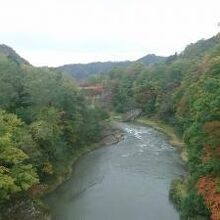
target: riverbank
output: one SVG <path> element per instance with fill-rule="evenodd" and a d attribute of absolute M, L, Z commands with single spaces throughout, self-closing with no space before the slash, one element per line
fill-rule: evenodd
<path fill-rule="evenodd" d="M 170 203 L 168 199 L 168 182 L 177 177 L 185 173 L 183 165 L 175 150 L 171 149 L 167 142 L 166 136 L 149 127 L 136 123 L 118 123 L 124 134 L 124 140 L 116 145 L 101 148 L 83 156 L 74 166 L 74 171 L 71 176 L 71 178 L 54 192 L 47 196 L 46 201 L 52 211 L 52 217 L 56 219 L 87 219 L 94 220 L 109 219 L 132 220 L 136 218 L 147 219 L 165 219 L 174 220 L 178 219 L 178 213 Z M 158 207 L 162 211 L 158 214 Z"/>
<path fill-rule="evenodd" d="M 84 155 L 100 147 L 116 144 L 123 139 L 123 134 L 121 131 L 114 122 L 109 122 L 104 124 L 101 133 L 100 137 L 100 141 L 84 147 L 79 148 L 75 151 L 73 155 L 69 155 L 64 161 L 59 164 L 59 169 L 56 169 L 56 179 L 52 178 L 51 182 L 46 183 L 49 185 L 44 193 L 44 195 L 53 191 L 58 187 L 64 182 L 70 178 L 74 164 Z"/>
<path fill-rule="evenodd" d="M 41 202 L 42 197 L 46 196 L 49 193 L 55 190 L 66 181 L 70 178 L 75 163 L 84 155 L 102 146 L 106 146 L 119 143 L 123 138 L 123 133 L 114 121 L 121 121 L 121 115 L 116 115 L 110 119 L 103 127 L 99 142 L 80 148 L 75 151 L 73 155 L 69 155 L 61 162 L 57 162 L 56 171 L 51 180 L 46 182 L 47 186 L 41 194 L 34 201 L 25 201 L 24 205 L 21 201 L 21 208 L 20 206 L 16 209 L 22 210 L 22 218 L 18 219 L 26 220 L 32 219 L 35 220 L 51 220 L 50 211 L 46 207 L 46 205 Z M 173 128 L 159 121 L 154 120 L 150 119 L 150 120 L 143 117 L 139 117 L 141 118 L 135 120 L 135 122 L 144 125 L 152 127 L 162 133 L 166 134 L 169 139 L 169 142 L 178 149 L 183 148 L 182 140 L 178 137 Z M 19 216 L 16 212 L 13 216 Z M 9 218 L 12 220 L 17 220 L 17 219 Z"/>
<path fill-rule="evenodd" d="M 13 220 L 51 220 L 50 210 L 47 206 L 43 201 L 45 196 L 54 191 L 71 177 L 72 171 L 75 163 L 84 155 L 100 147 L 109 145 L 116 144 L 123 139 L 123 134 L 119 128 L 118 128 L 116 123 L 112 122 L 104 122 L 102 126 L 102 130 L 100 136 L 100 141 L 83 147 L 78 148 L 72 153 L 74 154 L 63 155 L 63 159 L 61 159 L 53 164 L 54 168 L 54 172 L 49 176 L 47 176 L 42 184 L 34 186 L 29 191 L 30 195 L 19 199 L 17 197 L 15 204 L 1 204 L 1 210 L 5 210 L 0 215 L 0 220 L 8 219 Z"/>
<path fill-rule="evenodd" d="M 44 192 L 41 197 L 43 197 L 52 192 L 56 190 L 56 189 L 70 178 L 73 170 L 74 164 L 83 156 L 88 153 L 93 151 L 98 148 L 108 146 L 113 144 L 117 144 L 119 142 L 123 139 L 123 134 L 121 130 L 117 127 L 116 123 L 112 122 L 108 122 L 108 123 L 103 124 L 103 128 L 100 137 L 100 141 L 84 147 L 80 148 L 75 151 L 73 155 L 71 155 L 62 162 L 64 163 L 60 163 L 57 169 L 56 173 L 55 178 L 52 178 L 47 184 L 47 188 Z M 46 220 L 50 220 L 51 216 L 49 214 Z"/>

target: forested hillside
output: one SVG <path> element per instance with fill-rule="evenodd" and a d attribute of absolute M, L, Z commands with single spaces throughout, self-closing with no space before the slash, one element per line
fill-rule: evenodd
<path fill-rule="evenodd" d="M 144 59 L 138 61 L 122 67 L 113 68 L 110 72 L 90 78 L 84 86 L 84 90 L 96 100 L 97 107 L 89 105 L 83 94 L 85 91 L 78 89 L 72 77 L 68 76 L 47 68 L 37 68 L 32 66 L 7 46 L 0 46 L 0 214 L 0 219 L 23 219 L 46 219 L 46 213 L 39 197 L 47 191 L 55 183 L 60 181 L 61 175 L 68 173 L 68 162 L 84 147 L 98 141 L 101 128 L 101 122 L 106 116 L 100 109 L 104 108 L 108 111 L 120 113 L 124 113 L 140 108 L 144 117 L 165 122 L 174 127 L 180 137 L 184 139 L 189 174 L 182 179 L 174 180 L 171 185 L 170 197 L 180 211 L 182 219 L 205 219 L 220 220 L 220 214 L 220 62 L 220 36 L 219 34 L 207 40 L 201 40 L 194 44 L 189 45 L 182 53 L 173 55 L 165 59 L 161 58 L 157 63 L 152 56 L 147 58 L 153 59 L 151 65 L 146 64 Z"/>
<path fill-rule="evenodd" d="M 17 219 L 45 219 L 44 213 L 40 209 L 40 201 L 37 197 L 46 191 L 50 186 L 59 182 L 59 177 L 68 173 L 68 160 L 70 160 L 84 147 L 98 140 L 100 129 L 100 115 L 97 109 L 88 107 L 85 100 L 78 90 L 72 78 L 68 78 L 59 73 L 54 72 L 46 68 L 36 68 L 31 66 L 13 51 L 1 46 L 0 55 L 0 219 Z"/>
<path fill-rule="evenodd" d="M 207 40 L 201 40 L 194 44 L 189 45 L 182 53 L 171 56 L 164 62 L 147 67 L 137 62 L 126 68 L 120 68 L 112 70 L 108 75 L 94 79 L 91 83 L 102 85 L 105 89 L 105 93 L 112 97 L 105 97 L 104 101 L 109 100 L 108 108 L 119 113 L 123 113 L 133 109 L 141 109 L 144 116 L 164 121 L 173 126 L 185 142 L 188 160 L 187 164 L 189 172 L 188 176 L 181 180 L 177 180 L 172 183 L 170 194 L 171 199 L 175 202 L 177 208 L 180 210 L 182 219 L 207 219 L 220 220 L 220 34 Z"/>
<path fill-rule="evenodd" d="M 99 75 L 104 75 L 115 68 L 126 67 L 127 67 L 133 63 L 134 62 L 128 61 L 122 61 L 120 62 L 99 62 L 84 64 L 70 64 L 58 67 L 56 69 L 68 75 L 73 76 L 76 80 L 81 82 L 86 80 L 89 77 L 91 77 Z M 153 54 L 150 54 L 146 56 L 137 60 L 139 62 L 143 64 L 144 65 L 151 65 L 165 60 L 167 58 L 165 57 L 157 56 Z"/>
<path fill-rule="evenodd" d="M 23 64 L 30 65 L 29 62 L 16 53 L 12 48 L 6 45 L 2 44 L 0 44 L 0 53 L 5 55 L 6 57 L 7 55 L 7 58 L 11 59 L 15 62 L 17 62 L 19 64 Z"/>

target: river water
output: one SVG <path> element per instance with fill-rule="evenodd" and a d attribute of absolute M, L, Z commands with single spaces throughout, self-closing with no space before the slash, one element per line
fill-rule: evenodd
<path fill-rule="evenodd" d="M 170 184 L 171 180 L 184 174 L 184 167 L 175 149 L 170 146 L 165 136 L 152 128 L 134 124 L 121 123 L 119 125 L 124 132 L 124 139 L 118 144 L 106 147 L 100 148 L 82 157 L 74 167 L 71 178 L 54 192 L 49 195 L 46 199 L 52 213 L 52 220 L 179 220 L 179 215 L 170 202 L 168 196 Z"/>

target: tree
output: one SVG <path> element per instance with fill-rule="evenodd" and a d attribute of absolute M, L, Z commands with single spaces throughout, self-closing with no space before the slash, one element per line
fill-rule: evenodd
<path fill-rule="evenodd" d="M 28 163 L 28 155 L 23 152 L 18 146 L 18 141 L 19 143 L 18 136 L 19 130 L 22 129 L 22 124 L 21 120 L 17 118 L 14 114 L 9 114 L 4 111 L 0 110 L 0 170 L 0 200 L 9 199 L 10 195 L 14 193 L 21 192 L 25 192 L 34 184 L 38 183 L 39 180 L 36 171 L 30 163 Z"/>

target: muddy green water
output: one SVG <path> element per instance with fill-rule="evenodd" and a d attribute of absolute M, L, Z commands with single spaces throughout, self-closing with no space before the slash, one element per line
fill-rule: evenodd
<path fill-rule="evenodd" d="M 170 183 L 172 179 L 184 174 L 184 169 L 180 159 L 175 149 L 170 146 L 166 137 L 152 128 L 134 124 L 122 123 L 118 125 L 124 130 L 124 140 L 117 144 L 111 146 L 100 148 L 82 157 L 74 167 L 71 178 L 54 192 L 47 196 L 46 201 L 51 208 L 52 216 L 52 220 L 179 220 L 179 215 L 170 202 L 168 196 Z"/>

